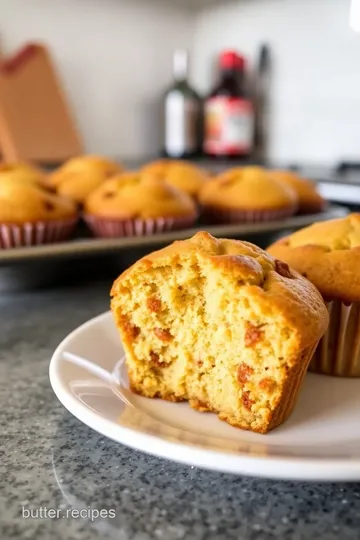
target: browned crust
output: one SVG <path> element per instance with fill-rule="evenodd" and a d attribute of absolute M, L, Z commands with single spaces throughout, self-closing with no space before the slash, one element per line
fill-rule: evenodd
<path fill-rule="evenodd" d="M 268 170 L 261 167 L 249 166 L 247 167 L 235 167 L 227 170 L 209 181 L 202 189 L 199 195 L 199 199 L 201 204 L 206 207 L 212 207 L 221 209 L 258 210 L 272 210 L 291 207 L 297 208 L 298 202 L 298 196 L 293 188 L 278 181 Z"/>
<path fill-rule="evenodd" d="M 326 205 L 326 202 L 317 190 L 315 183 L 307 179 L 300 176 L 296 172 L 285 170 L 272 170 L 271 175 L 282 183 L 291 187 L 297 193 L 299 206 L 298 211 L 299 214 L 317 213 L 323 210 Z"/>
<path fill-rule="evenodd" d="M 359 269 L 360 257 L 360 245 L 347 249 L 332 249 L 328 247 L 311 243 L 311 228 L 309 228 L 309 241 L 307 244 L 291 247 L 291 236 L 281 239 L 269 247 L 267 250 L 271 255 L 285 261 L 294 269 L 312 282 L 326 299 L 337 299 L 347 302 L 356 302 L 360 301 L 360 273 Z M 360 229 L 360 214 L 350 217 Z M 326 238 L 326 222 L 324 222 L 324 238 Z"/>

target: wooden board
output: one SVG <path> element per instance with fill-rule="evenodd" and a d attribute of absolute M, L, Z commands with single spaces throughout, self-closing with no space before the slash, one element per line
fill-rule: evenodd
<path fill-rule="evenodd" d="M 27 160 L 48 163 L 57 163 L 84 152 L 82 143 L 75 127 L 69 108 L 46 47 L 38 44 L 29 44 L 11 58 L 0 58 L 0 151 L 5 161 Z"/>

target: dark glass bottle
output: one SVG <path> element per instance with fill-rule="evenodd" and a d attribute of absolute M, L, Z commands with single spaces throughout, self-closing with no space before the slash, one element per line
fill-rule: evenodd
<path fill-rule="evenodd" d="M 255 108 L 254 144 L 254 156 L 257 162 L 262 164 L 266 164 L 268 159 L 269 117 L 269 100 L 271 68 L 271 60 L 270 49 L 268 45 L 263 44 L 260 48 L 255 76 L 255 81 L 253 92 Z"/>
<path fill-rule="evenodd" d="M 164 155 L 173 158 L 187 158 L 192 157 L 199 153 L 201 145 L 200 137 L 201 99 L 197 92 L 191 87 L 188 81 L 188 69 L 189 61 L 187 52 L 183 50 L 179 50 L 174 53 L 173 64 L 173 73 L 174 81 L 172 85 L 165 94 L 164 103 Z"/>
<path fill-rule="evenodd" d="M 247 94 L 245 75 L 245 59 L 234 51 L 224 51 L 220 57 L 220 66 L 221 70 L 219 82 L 205 101 L 204 112 L 205 121 L 203 150 L 205 154 L 215 157 L 250 157 L 253 145 L 254 115 L 253 105 Z"/>

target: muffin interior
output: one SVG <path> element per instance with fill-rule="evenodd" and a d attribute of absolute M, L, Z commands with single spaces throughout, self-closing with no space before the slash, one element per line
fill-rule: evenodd
<path fill-rule="evenodd" d="M 259 287 L 266 291 L 268 282 L 262 277 L 255 283 L 247 284 L 228 273 L 221 271 L 214 272 L 213 265 L 200 262 L 194 253 L 191 257 L 179 258 L 177 264 L 148 269 L 140 274 L 133 273 L 123 281 L 119 294 L 113 300 L 113 310 L 124 341 L 128 348 L 128 362 L 132 389 L 149 397 L 159 397 L 175 401 L 188 400 L 195 409 L 215 411 L 221 418 L 236 426 L 261 432 L 281 422 L 273 413 L 281 398 L 285 382 L 292 368 L 297 337 L 276 312 L 262 309 L 261 303 L 253 299 L 252 288 Z"/>

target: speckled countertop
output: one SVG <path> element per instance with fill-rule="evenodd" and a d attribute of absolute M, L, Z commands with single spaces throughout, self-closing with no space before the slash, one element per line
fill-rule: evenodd
<path fill-rule="evenodd" d="M 0 297 L 0 380 L 1 425 L 0 452 L 0 539 L 65 540 L 69 539 L 170 540 L 233 540 L 291 539 L 296 540 L 347 540 L 360 538 L 360 484 L 322 485 L 269 481 L 236 477 L 199 470 L 145 455 L 105 439 L 72 417 L 57 400 L 49 384 L 48 367 L 52 351 L 67 333 L 84 321 L 107 309 L 109 283 L 8 295 Z M 92 521 L 87 518 L 34 519 L 22 517 L 23 511 L 41 507 L 51 509 L 82 508 L 114 510 L 116 517 Z"/>

